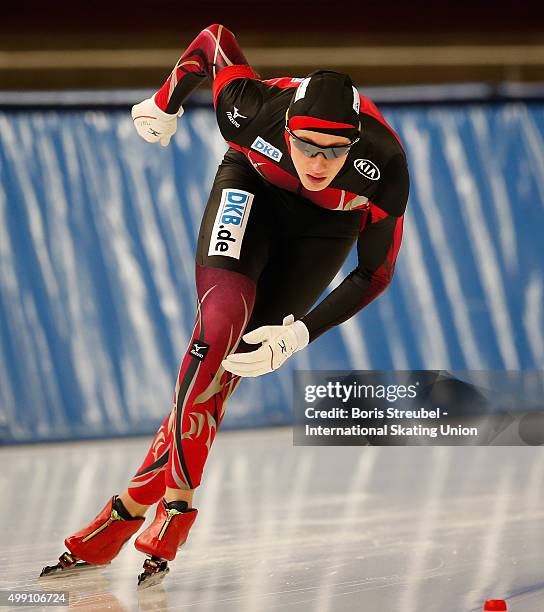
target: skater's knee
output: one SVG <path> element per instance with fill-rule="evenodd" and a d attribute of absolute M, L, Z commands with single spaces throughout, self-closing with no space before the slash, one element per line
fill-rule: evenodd
<path fill-rule="evenodd" d="M 235 306 L 231 304 L 219 304 L 219 303 L 207 308 L 202 314 L 202 323 L 199 336 L 209 345 L 223 348 L 225 351 L 229 345 L 232 346 L 238 342 L 247 324 L 249 316 L 249 312 L 242 304 Z"/>

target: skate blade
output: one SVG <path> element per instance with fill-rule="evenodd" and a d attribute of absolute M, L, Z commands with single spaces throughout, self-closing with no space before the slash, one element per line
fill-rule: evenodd
<path fill-rule="evenodd" d="M 53 566 L 45 566 L 42 570 L 39 577 L 42 578 L 57 578 L 62 576 L 66 577 L 70 576 L 74 576 L 87 573 L 94 570 L 106 567 L 108 564 L 93 564 L 80 560 L 79 560 L 71 567 L 66 567 L 59 563 Z"/>
<path fill-rule="evenodd" d="M 164 578 L 169 571 L 168 561 L 159 557 L 152 555 L 145 560 L 143 566 L 144 571 L 138 576 L 138 590 L 145 589 L 159 584 Z"/>
<path fill-rule="evenodd" d="M 141 590 L 158 585 L 163 581 L 167 573 L 170 571 L 168 567 L 167 568 L 156 573 L 152 573 L 144 572 L 138 576 L 138 590 Z"/>

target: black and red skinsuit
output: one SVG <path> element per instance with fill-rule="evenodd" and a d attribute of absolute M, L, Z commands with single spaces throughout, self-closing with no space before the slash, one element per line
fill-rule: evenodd
<path fill-rule="evenodd" d="M 196 258 L 197 313 L 192 338 L 181 365 L 174 394 L 174 407 L 159 429 L 143 463 L 129 486 L 131 497 L 140 504 L 153 504 L 164 494 L 165 488 L 193 489 L 200 484 L 203 467 L 225 409 L 225 402 L 240 380 L 223 369 L 220 362 L 232 351 L 256 349 L 240 342 L 244 332 L 262 325 L 280 325 L 284 316 L 291 313 L 307 325 L 311 342 L 328 329 L 347 320 L 383 292 L 391 281 L 402 236 L 403 216 L 407 202 L 409 181 L 406 158 L 399 140 L 370 99 L 360 96 L 361 139 L 352 148 L 341 170 L 329 186 L 321 191 L 307 191 L 301 184 L 288 152 L 290 144 L 284 129 L 286 110 L 301 80 L 288 77 L 262 81 L 248 64 L 232 33 L 221 25 L 211 25 L 195 38 L 155 97 L 158 107 L 169 113 L 177 113 L 183 100 L 208 76 L 213 82 L 214 103 L 220 130 L 230 147 L 218 169 L 200 228 Z M 318 305 L 311 308 L 335 276 L 355 243 L 359 262 L 345 280 Z"/>

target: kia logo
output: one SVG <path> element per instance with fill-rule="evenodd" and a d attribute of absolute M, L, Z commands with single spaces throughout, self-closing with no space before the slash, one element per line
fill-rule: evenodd
<path fill-rule="evenodd" d="M 380 176 L 380 172 L 378 168 L 372 161 L 365 159 L 356 159 L 354 162 L 354 166 L 357 171 L 365 177 L 371 180 L 379 180 Z"/>

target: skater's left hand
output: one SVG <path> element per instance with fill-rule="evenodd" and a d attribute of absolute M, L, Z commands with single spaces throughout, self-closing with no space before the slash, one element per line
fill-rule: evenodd
<path fill-rule="evenodd" d="M 263 343 L 261 347 L 254 351 L 246 353 L 235 353 L 228 356 L 222 363 L 225 370 L 242 377 L 255 377 L 278 369 L 293 353 L 302 349 L 308 344 L 309 334 L 305 324 L 299 320 L 295 321 L 293 315 L 289 315 L 283 319 L 283 325 L 267 326 L 260 327 L 244 335 L 243 339 L 246 343 L 253 344 Z"/>

